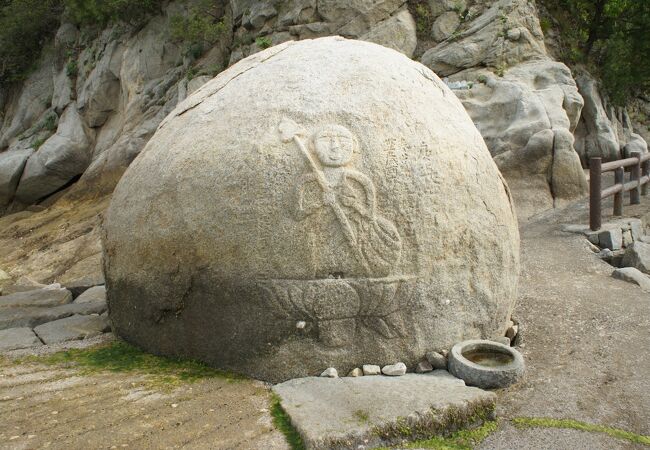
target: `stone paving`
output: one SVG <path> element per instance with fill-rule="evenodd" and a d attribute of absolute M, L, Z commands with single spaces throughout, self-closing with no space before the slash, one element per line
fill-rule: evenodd
<path fill-rule="evenodd" d="M 0 352 L 67 341 L 85 339 L 110 331 L 107 313 L 105 286 L 96 286 L 81 292 L 79 296 L 73 300 L 73 292 L 56 284 L 43 287 L 14 285 L 2 289 L 12 292 L 7 295 L 0 296 Z"/>

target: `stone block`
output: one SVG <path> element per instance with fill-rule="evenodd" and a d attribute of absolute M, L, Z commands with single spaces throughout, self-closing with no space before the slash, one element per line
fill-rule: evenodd
<path fill-rule="evenodd" d="M 106 291 L 105 286 L 96 286 L 88 289 L 79 295 L 73 302 L 77 304 L 85 303 L 102 302 L 106 302 Z"/>
<path fill-rule="evenodd" d="M 632 267 L 625 267 L 623 268 L 619 268 L 613 271 L 611 276 L 614 278 L 633 283 L 637 284 L 644 292 L 650 292 L 650 276 L 646 275 L 636 268 Z"/>
<path fill-rule="evenodd" d="M 92 315 L 86 316 L 78 315 L 75 315 L 37 326 L 34 331 L 45 344 L 50 344 L 67 341 L 84 339 L 96 336 L 110 329 L 108 322 L 103 318 L 98 315 Z"/>
<path fill-rule="evenodd" d="M 24 327 L 19 328 L 13 328 L 2 330 L 0 330 L 0 352 L 43 345 L 40 340 L 30 328 Z"/>
<path fill-rule="evenodd" d="M 623 239 L 622 230 L 618 227 L 616 228 L 608 229 L 600 231 L 598 235 L 599 239 L 599 243 L 598 245 L 602 248 L 607 248 L 611 250 L 618 250 L 622 248 L 623 244 Z"/>
<path fill-rule="evenodd" d="M 292 423 L 300 434 L 307 449 L 364 448 L 401 444 L 404 437 L 398 430 L 408 427 L 411 439 L 420 439 L 447 432 L 447 427 L 452 414 L 454 425 L 460 428 L 471 425 L 476 426 L 476 417 L 492 417 L 497 395 L 477 388 L 467 387 L 462 381 L 450 376 L 445 370 L 423 374 L 409 374 L 399 377 L 367 377 L 332 379 L 316 377 L 290 380 L 271 388 L 280 398 L 281 405 L 290 417 Z"/>
<path fill-rule="evenodd" d="M 626 249 L 621 264 L 622 267 L 633 267 L 647 274 L 650 274 L 650 244 L 642 242 L 635 242 Z"/>
<path fill-rule="evenodd" d="M 84 315 L 95 314 L 101 314 L 106 311 L 107 307 L 105 300 L 78 304 L 74 303 L 62 305 L 54 307 L 10 307 L 0 308 L 0 330 L 9 328 L 20 327 L 28 327 L 32 328 L 41 324 L 53 321 L 70 316 L 74 314 Z"/>
<path fill-rule="evenodd" d="M 43 307 L 63 305 L 72 302 L 72 295 L 70 291 L 66 289 L 58 289 L 40 289 L 0 296 L 0 307 Z"/>

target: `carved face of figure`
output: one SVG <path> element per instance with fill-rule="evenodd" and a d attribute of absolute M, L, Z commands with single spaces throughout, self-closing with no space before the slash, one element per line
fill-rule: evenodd
<path fill-rule="evenodd" d="M 339 167 L 348 163 L 352 156 L 354 149 L 354 139 L 352 134 L 347 128 L 336 125 L 329 125 L 319 130 L 313 137 L 313 143 L 315 151 L 320 161 L 324 166 L 333 167 Z"/>

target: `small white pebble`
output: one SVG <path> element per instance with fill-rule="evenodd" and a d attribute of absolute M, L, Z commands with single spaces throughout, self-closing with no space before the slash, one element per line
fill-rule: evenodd
<path fill-rule="evenodd" d="M 178 404 L 175 403 L 170 405 L 172 406 L 170 407 L 174 408 L 178 407 Z"/>
<path fill-rule="evenodd" d="M 306 322 L 304 321 L 298 321 L 296 324 L 296 328 L 299 329 L 304 329 L 306 326 Z"/>

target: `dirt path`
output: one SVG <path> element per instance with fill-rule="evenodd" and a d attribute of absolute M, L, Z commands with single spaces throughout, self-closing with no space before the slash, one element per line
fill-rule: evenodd
<path fill-rule="evenodd" d="M 212 378 L 183 385 L 169 392 L 161 388 L 152 388 L 143 375 L 105 372 L 91 375 L 80 375 L 78 370 L 71 370 L 33 363 L 22 364 L 4 363 L 0 370 L 0 449 L 33 449 L 37 448 L 70 449 L 131 448 L 140 449 L 205 448 L 216 449 L 287 449 L 283 435 L 274 429 L 269 412 L 270 397 L 267 387 L 255 381 Z"/>
<path fill-rule="evenodd" d="M 526 381 L 499 394 L 499 417 L 510 418 L 525 416 L 570 419 L 620 428 L 637 434 L 650 435 L 650 294 L 644 293 L 635 285 L 611 278 L 612 267 L 602 261 L 590 250 L 585 237 L 560 231 L 563 223 L 587 223 L 587 210 L 584 203 L 562 211 L 550 211 L 522 228 L 522 269 L 519 301 L 514 316 L 523 322 L 524 345 L 521 349 L 528 366 Z M 485 441 L 481 448 L 509 449 L 520 448 L 549 449 L 586 448 L 591 449 L 646 448 L 598 433 L 545 428 L 518 430 L 505 423 L 500 430 Z M 638 216 L 650 212 L 650 198 L 644 198 L 642 206 L 625 207 L 626 217 Z"/>

